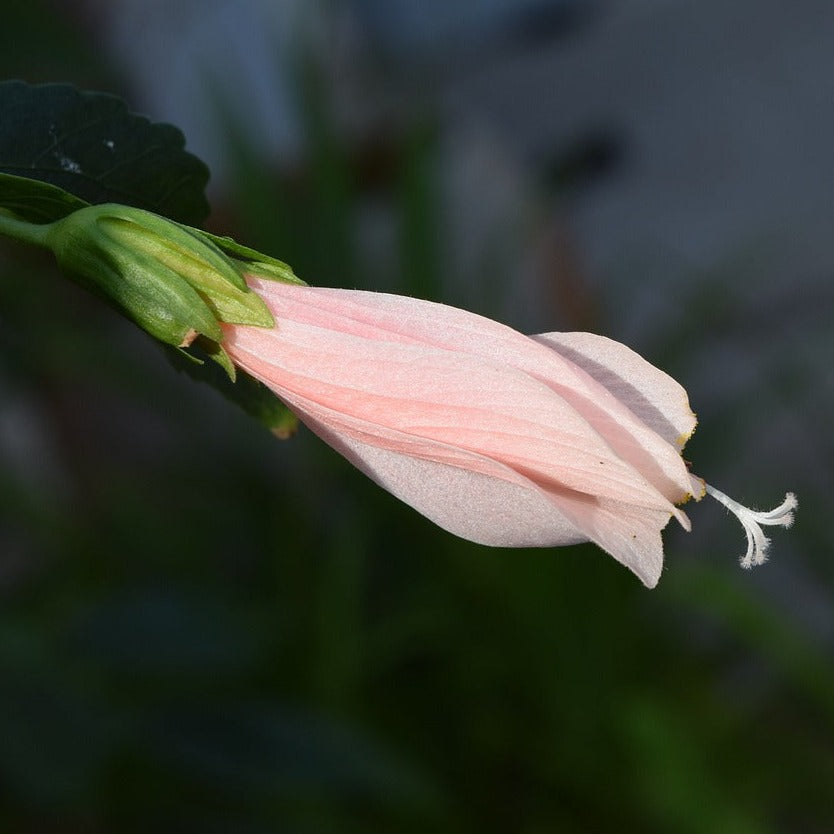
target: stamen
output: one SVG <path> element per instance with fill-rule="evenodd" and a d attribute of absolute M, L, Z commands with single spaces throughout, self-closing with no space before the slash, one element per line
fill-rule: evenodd
<path fill-rule="evenodd" d="M 793 511 L 797 506 L 797 499 L 793 493 L 788 492 L 782 504 L 770 511 L 762 512 L 753 510 L 742 505 L 706 483 L 706 492 L 735 514 L 745 530 L 748 545 L 746 554 L 739 560 L 742 568 L 749 568 L 763 564 L 767 558 L 767 549 L 770 541 L 763 533 L 761 526 L 775 526 L 790 527 L 794 520 Z"/>

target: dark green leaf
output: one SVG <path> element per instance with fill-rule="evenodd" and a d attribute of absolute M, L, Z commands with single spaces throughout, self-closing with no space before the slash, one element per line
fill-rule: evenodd
<path fill-rule="evenodd" d="M 177 128 L 130 113 L 122 100 L 108 94 L 81 91 L 68 84 L 29 85 L 19 81 L 0 83 L 0 172 L 50 184 L 90 203 L 114 202 L 137 206 L 190 225 L 201 225 L 209 211 L 204 191 L 210 173 L 200 160 L 184 150 L 184 137 Z M 0 182 L 0 206 L 11 208 L 23 218 L 35 222 L 58 219 L 73 210 L 72 202 L 53 192 L 45 201 L 43 192 L 23 193 L 21 186 L 3 178 Z M 6 203 L 7 199 L 16 200 L 17 209 Z"/>

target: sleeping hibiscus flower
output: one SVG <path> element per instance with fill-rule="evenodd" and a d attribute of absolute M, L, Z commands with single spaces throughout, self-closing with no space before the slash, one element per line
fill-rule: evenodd
<path fill-rule="evenodd" d="M 592 541 L 634 572 L 650 588 L 658 582 L 664 560 L 661 532 L 672 516 L 689 531 L 689 519 L 676 505 L 709 493 L 737 515 L 747 533 L 748 547 L 741 564 L 747 568 L 765 561 L 768 542 L 762 525 L 790 526 L 797 500 L 790 493 L 778 508 L 761 514 L 740 505 L 689 472 L 680 452 L 697 424 L 682 386 L 626 347 L 607 338 L 585 333 L 552 333 L 528 337 L 489 319 L 441 304 L 386 294 L 311 287 L 249 275 L 248 286 L 265 301 L 276 323 L 272 328 L 225 324 L 223 347 L 234 363 L 273 390 L 309 428 L 372 479 L 443 528 L 463 538 L 489 546 L 544 547 Z"/>
<path fill-rule="evenodd" d="M 649 588 L 658 583 L 663 561 L 662 531 L 672 516 L 688 531 L 690 522 L 677 505 L 710 494 L 734 513 L 742 523 L 749 543 L 741 565 L 748 567 L 764 562 L 768 544 L 762 526 L 790 526 L 796 501 L 792 493 L 774 510 L 759 513 L 740 505 L 689 472 L 680 454 L 696 423 L 683 387 L 626 347 L 603 337 L 582 333 L 553 333 L 529 337 L 482 317 L 436 303 L 378 293 L 309 287 L 299 282 L 287 265 L 240 245 L 127 205 L 106 204 L 83 207 L 50 224 L 38 225 L 0 211 L 0 232 L 50 248 L 66 271 L 108 299 L 159 341 L 179 348 L 201 347 L 234 378 L 235 364 L 266 385 L 314 432 L 386 489 L 447 530 L 469 540 L 493 546 L 542 547 L 592 541 L 636 573 Z"/>

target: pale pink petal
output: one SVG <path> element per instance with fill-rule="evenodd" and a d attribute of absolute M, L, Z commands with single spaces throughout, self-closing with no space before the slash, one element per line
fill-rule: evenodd
<path fill-rule="evenodd" d="M 603 336 L 579 332 L 545 333 L 533 337 L 581 367 L 605 387 L 651 429 L 680 450 L 694 431 L 697 420 L 690 406 L 685 389 L 671 377 L 651 364 L 627 346 Z"/>
<path fill-rule="evenodd" d="M 253 280 L 251 285 L 264 296 L 279 321 L 283 315 L 298 323 L 304 323 L 383 343 L 410 344 L 452 351 L 457 355 L 466 354 L 516 368 L 546 384 L 589 423 L 622 460 L 637 468 L 648 482 L 669 500 L 677 504 L 689 495 L 690 477 L 677 449 L 648 427 L 604 385 L 583 369 L 547 346 L 489 319 L 445 305 L 388 294 L 304 287 Z M 669 378 L 658 371 L 657 383 Z"/>
<path fill-rule="evenodd" d="M 460 354 L 412 345 L 381 343 L 283 319 L 274 330 L 235 327 L 224 346 L 236 363 L 266 383 L 291 405 L 294 396 L 304 397 L 340 415 L 342 432 L 358 426 L 394 451 L 406 451 L 396 446 L 408 438 L 410 454 L 419 454 L 418 444 L 440 440 L 445 447 L 462 449 L 498 459 L 539 483 L 554 483 L 578 491 L 674 513 L 674 506 L 633 467 L 621 460 L 577 412 L 544 384 L 507 366 Z M 395 439 L 386 439 L 389 431 L 397 434 Z"/>
<path fill-rule="evenodd" d="M 378 446 L 334 430 L 331 426 L 305 414 L 304 421 L 308 427 L 375 482 L 444 529 L 465 539 L 488 546 L 525 547 L 544 547 L 580 543 L 588 537 L 565 519 L 543 490 L 505 467 L 501 477 L 495 476 L 501 465 L 491 461 L 470 461 L 471 467 L 464 468 L 458 463 L 452 464 L 433 459 L 417 457 Z"/>
<path fill-rule="evenodd" d="M 453 464 L 439 461 L 444 457 L 442 450 L 436 448 L 431 459 L 380 447 L 343 430 L 335 416 L 324 413 L 314 405 L 295 402 L 295 407 L 309 428 L 378 484 L 444 529 L 465 539 L 489 546 L 524 547 L 549 547 L 592 541 L 634 572 L 649 587 L 655 587 L 662 569 L 663 555 L 661 532 L 671 517 L 668 511 L 646 509 L 559 489 L 548 491 L 496 461 L 469 454 L 464 462 L 459 452 L 447 455 Z"/>
<path fill-rule="evenodd" d="M 663 567 L 663 547 L 661 532 L 669 522 L 670 514 L 659 510 L 648 510 L 628 504 L 583 496 L 582 499 L 559 505 L 566 517 L 587 535 L 588 540 L 593 542 L 635 573 L 647 587 L 652 588 L 657 584 Z M 687 520 L 686 529 L 690 529 Z"/>

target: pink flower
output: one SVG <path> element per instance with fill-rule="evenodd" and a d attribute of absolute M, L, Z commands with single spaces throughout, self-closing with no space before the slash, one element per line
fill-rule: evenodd
<path fill-rule="evenodd" d="M 661 532 L 672 516 L 689 531 L 689 519 L 676 505 L 709 492 L 739 516 L 748 535 L 748 551 L 742 562 L 746 567 L 764 561 L 767 542 L 760 525 L 790 525 L 796 503 L 792 494 L 772 513 L 753 513 L 690 474 L 680 454 L 696 423 L 683 387 L 625 346 L 603 337 L 584 333 L 553 333 L 529 337 L 480 316 L 437 303 L 378 293 L 301 286 L 249 276 L 249 285 L 266 303 L 277 322 L 273 329 L 225 324 L 224 348 L 235 363 L 271 388 L 307 426 L 373 480 L 448 531 L 472 541 L 491 546 L 542 547 L 592 541 L 634 572 L 650 588 L 658 582 L 664 560 Z"/>

